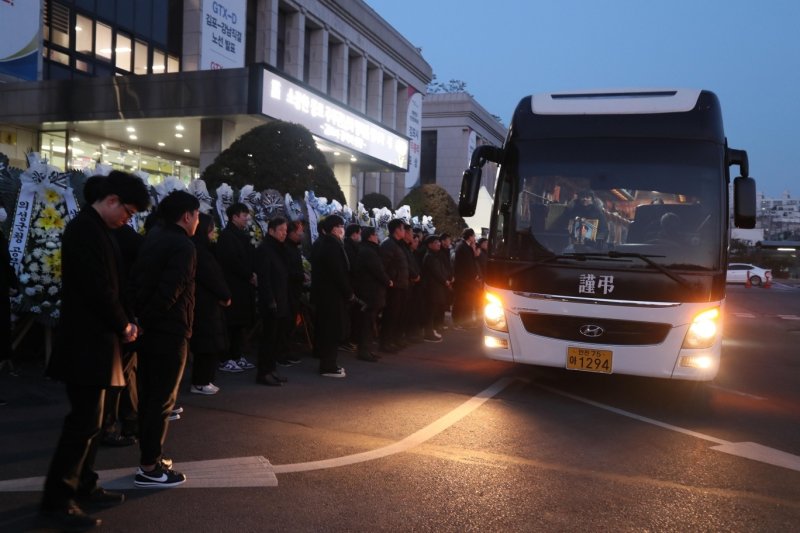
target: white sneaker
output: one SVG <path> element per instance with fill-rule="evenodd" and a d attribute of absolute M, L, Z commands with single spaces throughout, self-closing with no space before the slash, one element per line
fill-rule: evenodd
<path fill-rule="evenodd" d="M 243 356 L 242 356 L 237 360 L 234 362 L 243 370 L 247 370 L 255 368 L 255 365 L 251 363 Z"/>
<path fill-rule="evenodd" d="M 433 333 L 434 337 L 438 338 L 442 338 L 442 336 L 438 331 L 434 330 L 433 329 Z"/>
<path fill-rule="evenodd" d="M 335 371 L 331 372 L 327 372 L 321 373 L 321 376 L 325 377 L 338 378 L 345 378 L 346 376 L 345 369 L 340 367 Z"/>
<path fill-rule="evenodd" d="M 220 364 L 218 368 L 220 371 L 232 373 L 239 373 L 245 370 L 239 366 L 235 361 L 231 359 L 224 362 Z"/>
<path fill-rule="evenodd" d="M 193 385 L 189 388 L 191 393 L 206 395 L 213 395 L 217 393 L 219 389 L 211 387 L 210 385 L 206 385 L 198 386 Z"/>
<path fill-rule="evenodd" d="M 212 383 L 209 383 L 208 386 L 218 392 L 220 389 L 221 388 Z"/>

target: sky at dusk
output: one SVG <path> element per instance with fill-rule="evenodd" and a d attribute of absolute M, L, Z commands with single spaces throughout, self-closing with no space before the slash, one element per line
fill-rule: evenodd
<path fill-rule="evenodd" d="M 431 66 L 438 81 L 462 80 L 477 102 L 508 125 L 513 109 L 522 97 L 531 93 L 604 88 L 699 88 L 714 91 L 721 101 L 725 131 L 730 147 L 748 150 L 751 176 L 757 180 L 758 191 L 774 198 L 787 191 L 800 196 L 800 176 L 797 160 L 800 155 L 800 0 L 675 0 L 665 1 L 635 0 L 366 0 L 367 4 L 416 47 Z"/>

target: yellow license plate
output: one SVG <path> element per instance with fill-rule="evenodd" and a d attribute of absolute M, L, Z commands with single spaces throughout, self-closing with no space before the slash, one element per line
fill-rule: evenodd
<path fill-rule="evenodd" d="M 567 354 L 566 369 L 603 373 L 612 373 L 612 350 L 601 350 L 590 348 L 568 347 Z"/>

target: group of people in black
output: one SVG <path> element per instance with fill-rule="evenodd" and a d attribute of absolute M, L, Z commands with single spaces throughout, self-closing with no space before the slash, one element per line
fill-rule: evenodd
<path fill-rule="evenodd" d="M 226 211 L 228 222 L 217 238 L 214 218 L 200 212 L 200 202 L 190 193 L 176 190 L 163 198 L 147 221 L 147 235 L 139 235 L 128 223 L 136 213 L 148 210 L 151 196 L 140 178 L 116 170 L 108 176 L 93 176 L 83 189 L 86 205 L 67 225 L 62 238 L 62 307 L 47 375 L 64 382 L 70 406 L 46 478 L 40 513 L 62 529 L 87 530 L 101 523 L 84 509 L 123 503 L 125 495 L 100 488 L 94 466 L 99 443 L 139 444 L 140 460 L 133 479 L 138 487 L 174 487 L 187 480 L 163 453 L 169 421 L 178 417 L 175 405 L 187 360 L 192 356 L 190 393 L 212 395 L 220 390 L 213 382 L 217 371 L 240 372 L 255 367 L 257 384 L 279 387 L 288 381 L 277 369 L 301 362 L 289 343 L 304 320 L 313 328 L 312 355 L 319 360 L 319 375 L 338 379 L 347 376 L 337 359 L 341 348 L 356 352 L 358 359 L 375 362 L 385 353 L 395 353 L 414 342 L 441 342 L 446 309 L 452 304 L 454 327 L 472 326 L 482 277 L 481 248 L 468 228 L 452 254 L 449 235 L 426 235 L 399 218 L 388 222 L 389 236 L 380 243 L 375 227 L 346 226 L 343 217 L 330 214 L 318 223 L 318 237 L 310 247 L 311 276 L 304 267 L 304 223 L 279 217 L 268 220 L 266 233 L 257 248 L 251 243 L 249 207 L 237 202 Z M 256 364 L 251 364 L 244 355 L 247 333 L 258 330 Z"/>

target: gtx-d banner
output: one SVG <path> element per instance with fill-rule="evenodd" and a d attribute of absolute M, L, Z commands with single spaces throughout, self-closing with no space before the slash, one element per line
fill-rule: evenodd
<path fill-rule="evenodd" d="M 261 112 L 265 115 L 286 121 L 301 124 L 307 128 L 315 135 L 406 171 L 408 164 L 409 140 L 377 124 L 373 123 L 270 71 L 264 69 L 264 76 Z"/>

